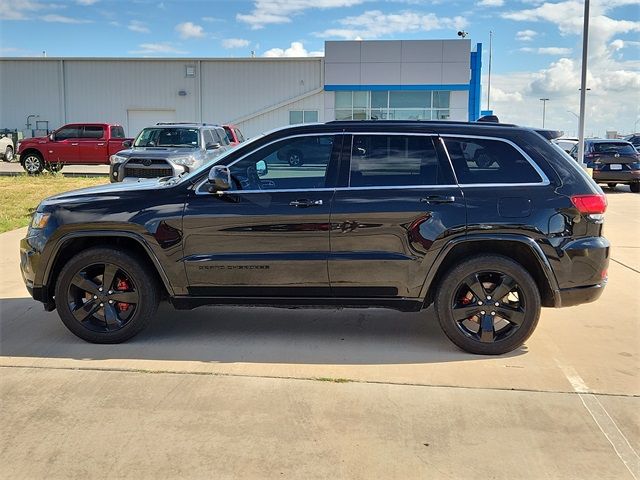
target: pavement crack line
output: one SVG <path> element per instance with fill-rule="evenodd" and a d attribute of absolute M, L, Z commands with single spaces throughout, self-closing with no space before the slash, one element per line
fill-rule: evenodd
<path fill-rule="evenodd" d="M 626 437 L 604 407 L 595 394 L 590 393 L 589 389 L 585 382 L 573 367 L 565 364 L 554 358 L 556 363 L 567 379 L 579 397 L 586 410 L 587 410 L 602 433 L 612 446 L 616 454 L 623 463 L 635 480 L 640 480 L 640 457 Z"/>
<path fill-rule="evenodd" d="M 376 380 L 342 379 L 345 381 L 335 382 L 326 382 L 323 377 L 313 376 L 306 377 L 302 376 L 268 375 L 244 374 L 224 372 L 185 371 L 171 370 L 154 370 L 134 368 L 102 367 L 104 368 L 92 367 L 43 366 L 31 365 L 16 365 L 4 364 L 0 368 L 14 368 L 40 370 L 59 370 L 127 373 L 149 374 L 186 375 L 239 378 L 253 378 L 302 381 L 322 381 L 333 384 L 350 384 L 383 385 L 440 388 L 445 388 L 465 390 L 481 390 L 511 392 L 540 393 L 577 395 L 581 393 L 574 390 L 551 390 L 519 388 L 491 387 L 484 387 L 438 384 L 431 384 L 412 382 L 400 382 Z M 640 398 L 640 395 L 619 393 L 593 392 L 588 390 L 584 392 L 604 397 L 627 398 Z"/>
<path fill-rule="evenodd" d="M 624 267 L 637 273 L 640 273 L 640 270 L 638 270 L 628 265 L 613 258 L 610 258 L 610 260 Z"/>

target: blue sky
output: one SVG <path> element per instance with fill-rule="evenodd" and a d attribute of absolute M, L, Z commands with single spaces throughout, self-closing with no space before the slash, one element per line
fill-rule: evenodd
<path fill-rule="evenodd" d="M 562 117 L 557 123 L 573 125 L 572 115 L 566 110 L 577 111 L 575 81 L 580 65 L 582 2 L 575 0 L 545 2 L 534 0 L 477 0 L 473 1 L 419 0 L 259 0 L 253 1 L 127 0 L 0 0 L 0 56 L 40 56 L 44 50 L 48 56 L 130 57 L 149 56 L 242 57 L 254 51 L 257 56 L 301 56 L 322 54 L 325 39 L 431 39 L 456 38 L 457 30 L 464 29 L 473 43 L 483 42 L 485 51 L 484 71 L 486 75 L 489 30 L 494 30 L 492 105 L 511 121 L 530 119 L 533 110 L 538 111 L 541 96 L 552 98 L 548 105 L 550 114 Z M 591 53 L 592 107 L 604 106 L 612 99 L 620 103 L 620 110 L 592 123 L 594 129 L 630 130 L 637 119 L 640 87 L 640 10 L 637 0 L 592 0 L 592 30 Z"/>

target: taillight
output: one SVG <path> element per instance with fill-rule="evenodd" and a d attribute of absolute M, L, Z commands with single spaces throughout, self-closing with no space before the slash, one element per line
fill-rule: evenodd
<path fill-rule="evenodd" d="M 602 214 L 606 211 L 607 203 L 605 195 L 593 194 L 588 195 L 575 195 L 571 197 L 571 201 L 581 214 Z"/>

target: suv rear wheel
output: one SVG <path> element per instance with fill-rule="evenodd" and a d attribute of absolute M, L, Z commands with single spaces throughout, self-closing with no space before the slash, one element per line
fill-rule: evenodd
<path fill-rule="evenodd" d="M 14 151 L 12 146 L 7 146 L 5 152 L 4 151 L 4 156 L 3 158 L 5 162 L 12 162 L 14 158 Z"/>
<path fill-rule="evenodd" d="M 294 150 L 288 153 L 287 159 L 290 166 L 297 167 L 302 166 L 303 162 L 303 155 L 300 151 L 296 150 Z"/>
<path fill-rule="evenodd" d="M 147 326 L 156 311 L 159 300 L 159 289 L 154 277 L 137 257 L 111 248 L 91 248 L 78 254 L 68 261 L 60 273 L 55 290 L 55 301 L 60 317 L 69 330 L 77 336 L 91 343 L 120 343 L 134 336 Z"/>
<path fill-rule="evenodd" d="M 495 255 L 481 255 L 459 263 L 446 274 L 437 291 L 435 299 L 435 311 L 442 329 L 449 339 L 462 349 L 471 353 L 491 355 L 502 354 L 513 350 L 523 344 L 533 332 L 538 322 L 541 306 L 540 294 L 537 285 L 531 276 L 521 265 L 506 257 Z"/>

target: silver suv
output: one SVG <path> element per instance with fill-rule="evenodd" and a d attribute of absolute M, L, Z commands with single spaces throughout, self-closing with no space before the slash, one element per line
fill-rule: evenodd
<path fill-rule="evenodd" d="M 129 149 L 120 151 L 110 157 L 110 182 L 135 181 L 141 178 L 150 178 L 174 176 L 190 172 L 216 157 L 231 147 L 227 135 L 220 125 L 188 123 L 159 123 L 152 127 L 144 128 L 138 135 Z"/>

